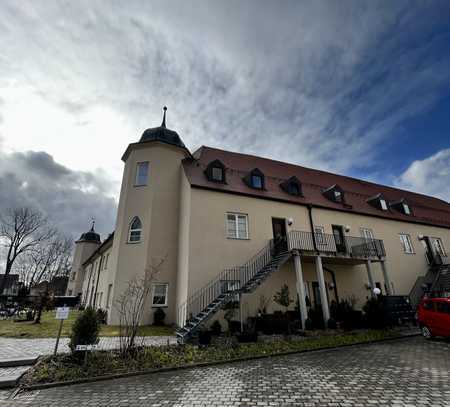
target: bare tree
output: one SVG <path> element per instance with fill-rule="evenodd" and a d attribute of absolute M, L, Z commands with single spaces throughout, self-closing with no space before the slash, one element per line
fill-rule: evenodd
<path fill-rule="evenodd" d="M 135 278 L 129 281 L 125 290 L 120 296 L 114 306 L 119 314 L 119 326 L 120 348 L 121 353 L 125 355 L 133 351 L 136 345 L 136 339 L 140 323 L 141 323 L 146 303 L 152 288 L 152 285 L 164 262 L 166 262 L 164 257 L 156 266 L 150 265 L 146 268 L 144 278 Z"/>
<path fill-rule="evenodd" d="M 5 275 L 0 284 L 0 293 L 3 292 L 7 277 L 10 273 L 16 260 L 25 254 L 30 252 L 35 249 L 38 245 L 48 240 L 55 232 L 49 227 L 47 219 L 39 212 L 27 207 L 10 209 L 0 216 L 0 244 L 4 247 L 6 254 L 6 261 L 4 275 Z"/>

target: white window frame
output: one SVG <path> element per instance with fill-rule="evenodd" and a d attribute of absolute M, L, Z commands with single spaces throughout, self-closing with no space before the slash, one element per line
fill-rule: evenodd
<path fill-rule="evenodd" d="M 360 228 L 361 234 L 361 236 L 367 241 L 371 241 L 375 240 L 375 238 L 373 230 L 370 228 L 362 227 Z"/>
<path fill-rule="evenodd" d="M 152 307 L 154 308 L 163 307 L 167 307 L 168 305 L 168 290 L 169 284 L 167 283 L 154 283 L 152 287 Z M 161 287 L 161 286 L 165 287 L 165 300 L 164 304 L 155 304 L 155 293 L 156 287 Z"/>
<path fill-rule="evenodd" d="M 446 256 L 446 251 L 441 238 L 437 237 L 430 237 L 430 240 L 433 248 L 436 253 L 442 256 Z"/>
<path fill-rule="evenodd" d="M 403 248 L 404 253 L 407 254 L 415 254 L 414 245 L 413 247 L 412 240 L 410 234 L 404 233 L 399 233 L 400 242 Z"/>
<path fill-rule="evenodd" d="M 389 209 L 388 208 L 387 203 L 385 199 L 380 199 L 380 203 L 381 209 L 385 211 Z"/>
<path fill-rule="evenodd" d="M 106 303 L 106 309 L 108 309 L 110 308 L 111 296 L 113 284 L 109 284 L 108 287 Z"/>
<path fill-rule="evenodd" d="M 148 185 L 149 173 L 149 162 L 147 161 L 140 161 L 142 162 L 137 162 L 136 167 L 135 177 L 135 181 L 134 186 L 144 186 Z M 145 181 L 143 181 L 141 182 L 140 178 L 140 174 L 139 171 L 141 167 L 141 166 L 146 165 L 147 169 L 147 171 L 145 177 Z"/>
<path fill-rule="evenodd" d="M 230 212 L 226 212 L 226 234 L 227 238 L 231 239 L 244 240 L 248 240 L 249 238 L 249 228 L 248 215 L 243 213 Z M 246 231 L 245 236 L 240 236 L 238 227 L 239 223 L 238 222 L 239 218 L 245 218 L 245 229 L 246 227 L 245 233 Z M 230 233 L 229 222 L 229 216 L 230 216 L 234 217 L 235 227 L 235 234 L 233 237 Z"/>
<path fill-rule="evenodd" d="M 411 213 L 409 205 L 405 203 L 401 204 L 403 205 L 403 209 L 405 214 L 407 215 L 411 215 Z"/>
<path fill-rule="evenodd" d="M 211 169 L 211 177 L 213 181 L 219 182 L 223 182 L 224 180 L 224 169 L 221 167 L 217 166 L 213 166 Z M 216 178 L 214 175 L 215 170 L 218 171 L 216 170 L 220 171 L 220 178 Z"/>
<path fill-rule="evenodd" d="M 134 216 L 131 221 L 129 226 L 128 237 L 128 243 L 134 244 L 142 242 L 142 222 L 138 216 Z M 138 219 L 141 224 L 141 228 L 132 229 L 132 226 L 136 218 L 137 219 Z M 132 231 L 133 232 L 139 232 L 139 240 L 131 240 Z"/>

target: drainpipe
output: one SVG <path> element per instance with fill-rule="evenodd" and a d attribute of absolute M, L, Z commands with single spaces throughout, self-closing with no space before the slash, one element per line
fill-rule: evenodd
<path fill-rule="evenodd" d="M 309 218 L 310 226 L 312 235 L 313 243 L 314 250 L 316 251 L 317 255 L 319 255 L 319 252 L 317 248 L 316 237 L 315 237 L 313 220 L 312 213 L 312 205 L 308 204 L 310 205 L 307 205 Z"/>
<path fill-rule="evenodd" d="M 98 287 L 99 283 L 100 273 L 101 264 L 102 264 L 101 260 L 100 260 L 98 268 L 97 279 L 95 291 L 94 295 L 93 304 L 94 309 L 96 306 L 96 302 Z"/>

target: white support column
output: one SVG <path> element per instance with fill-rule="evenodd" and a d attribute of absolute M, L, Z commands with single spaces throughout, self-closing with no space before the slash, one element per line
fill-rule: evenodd
<path fill-rule="evenodd" d="M 373 291 L 375 287 L 371 269 L 371 261 L 369 260 L 366 261 L 366 266 L 367 272 L 370 288 L 370 292 L 372 297 L 376 296 L 375 295 Z"/>
<path fill-rule="evenodd" d="M 393 293 L 392 294 L 391 282 L 390 282 L 388 273 L 385 260 L 383 260 L 380 262 L 384 280 L 386 292 L 387 295 L 392 295 Z"/>
<path fill-rule="evenodd" d="M 302 269 L 301 258 L 297 250 L 294 254 L 294 262 L 296 277 L 297 295 L 298 293 L 301 322 L 302 329 L 305 329 L 305 322 L 308 316 L 307 313 L 307 309 L 305 297 L 306 297 L 305 288 Z"/>
<path fill-rule="evenodd" d="M 322 264 L 322 260 L 320 256 L 316 256 L 316 271 L 319 287 L 322 306 L 322 310 L 325 326 L 326 328 L 329 320 L 330 319 L 330 315 L 328 303 L 328 299 L 324 276 Z"/>

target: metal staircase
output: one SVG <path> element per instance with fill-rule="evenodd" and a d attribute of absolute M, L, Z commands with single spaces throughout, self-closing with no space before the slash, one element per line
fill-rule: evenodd
<path fill-rule="evenodd" d="M 265 247 L 248 261 L 244 265 L 224 270 L 214 279 L 205 286 L 195 292 L 189 297 L 187 301 L 178 308 L 178 319 L 180 327 L 176 332 L 178 343 L 184 343 L 193 335 L 204 322 L 229 302 L 238 300 L 240 294 L 252 292 L 272 273 L 280 268 L 291 256 L 285 240 L 280 241 L 276 243 L 272 239 Z"/>

